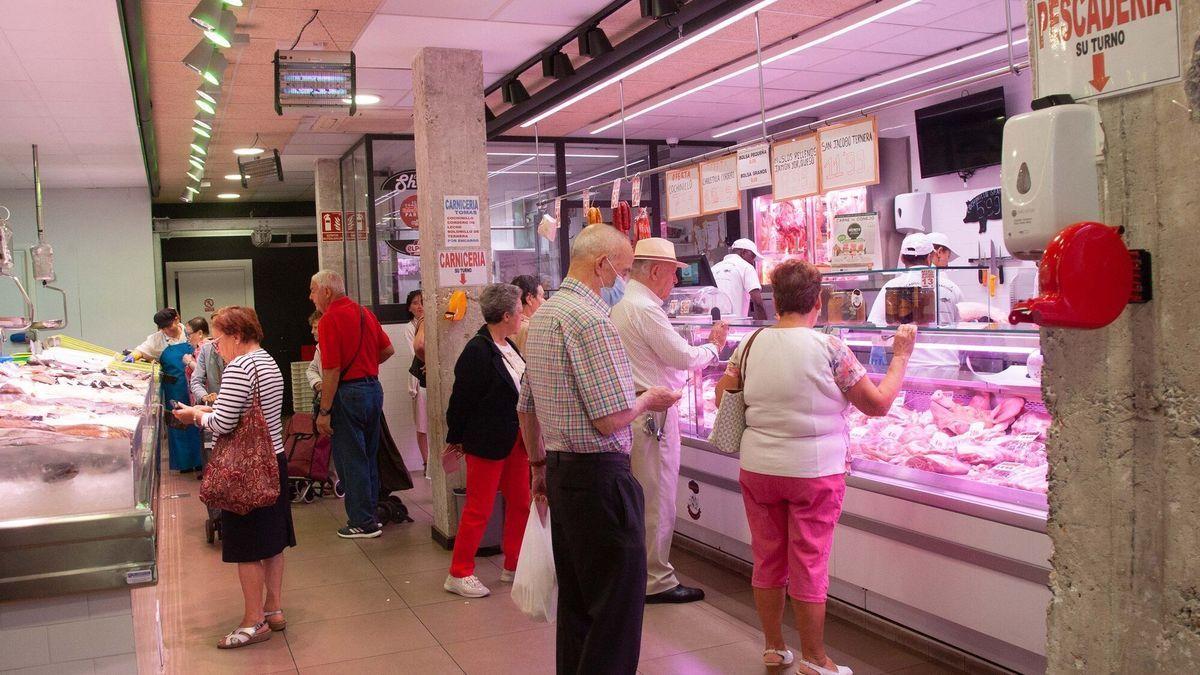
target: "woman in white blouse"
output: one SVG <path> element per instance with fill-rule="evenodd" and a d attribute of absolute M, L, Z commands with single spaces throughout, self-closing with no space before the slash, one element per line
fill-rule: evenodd
<path fill-rule="evenodd" d="M 280 493 L 274 504 L 256 509 L 244 515 L 221 511 L 222 557 L 224 562 L 237 563 L 244 600 L 244 615 L 239 627 L 218 642 L 218 648 L 227 649 L 241 647 L 270 639 L 272 631 L 282 631 L 287 625 L 280 605 L 285 548 L 296 545 L 287 490 L 287 465 L 283 447 L 281 414 L 284 392 L 284 380 L 276 362 L 260 345 L 263 334 L 255 309 L 232 306 L 219 310 L 212 322 L 212 338 L 217 350 L 227 364 L 222 374 L 221 392 L 213 407 L 199 406 L 180 406 L 174 413 L 178 419 L 211 430 L 217 437 L 234 432 L 256 393 L 272 439 L 279 469 Z"/>
<path fill-rule="evenodd" d="M 403 328 L 403 335 L 411 353 L 414 355 L 414 361 L 419 361 L 421 370 L 424 368 L 424 319 L 423 294 L 421 290 L 414 290 L 409 293 L 406 299 L 407 309 L 412 318 Z M 427 391 L 422 380 L 414 375 L 410 375 L 409 392 L 412 402 L 412 409 L 418 447 L 424 467 L 424 475 L 428 478 L 427 403 Z"/>
<path fill-rule="evenodd" d="M 848 444 L 845 413 L 850 403 L 868 415 L 885 416 L 899 391 L 916 334 L 912 326 L 900 326 L 894 338 L 891 368 L 877 387 L 866 375 L 866 370 L 840 339 L 813 329 L 820 312 L 821 275 L 815 266 L 800 260 L 787 260 L 770 273 L 779 323 L 760 331 L 737 347 L 717 388 L 718 403 L 725 391 L 742 388 L 746 406 L 746 429 L 742 437 L 740 482 L 750 530 L 754 567 L 752 586 L 765 637 L 764 665 L 789 666 L 795 658 L 784 642 L 781 629 L 786 596 L 791 596 L 801 642 L 801 659 L 796 671 L 805 675 L 850 675 L 850 668 L 836 665 L 824 652 L 824 625 L 829 553 L 845 490 Z"/>

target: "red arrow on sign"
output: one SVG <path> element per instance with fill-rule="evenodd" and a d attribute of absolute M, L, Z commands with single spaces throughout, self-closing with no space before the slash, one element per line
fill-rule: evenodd
<path fill-rule="evenodd" d="M 460 273 L 460 283 L 464 285 L 465 285 L 466 281 L 466 277 L 465 273 Z"/>
<path fill-rule="evenodd" d="M 1093 77 L 1090 81 L 1091 85 L 1099 92 L 1103 91 L 1105 87 L 1111 78 L 1105 74 L 1105 54 L 1102 52 L 1093 55 L 1092 59 L 1093 73 Z"/>

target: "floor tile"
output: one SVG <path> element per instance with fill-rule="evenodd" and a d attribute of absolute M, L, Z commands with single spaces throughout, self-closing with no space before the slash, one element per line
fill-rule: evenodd
<path fill-rule="evenodd" d="M 414 607 L 444 602 L 461 601 L 462 597 L 444 590 L 443 585 L 448 572 L 445 568 L 429 571 L 387 576 L 388 581 L 408 606 Z M 493 592 L 491 597 L 506 596 L 511 592 L 511 584 L 503 584 L 499 582 L 500 570 L 481 558 L 476 568 L 476 577 Z"/>
<path fill-rule="evenodd" d="M 289 646 L 283 635 L 276 633 L 271 639 L 264 642 L 235 649 L 222 650 L 215 646 L 224 634 L 217 634 L 181 641 L 177 644 L 166 646 L 166 673 L 177 673 L 181 675 L 232 673 L 236 672 L 259 673 L 295 672 L 295 666 Z"/>
<path fill-rule="evenodd" d="M 382 548 L 376 549 L 368 545 L 363 545 L 362 549 L 367 557 L 377 566 L 379 571 L 389 578 L 408 573 L 438 570 L 448 570 L 450 562 L 450 553 L 434 542 L 430 541 L 424 544 L 395 548 Z"/>
<path fill-rule="evenodd" d="M 371 579 L 340 584 L 306 588 L 285 593 L 283 606 L 289 626 L 314 621 L 319 621 L 406 608 L 406 603 L 385 579 Z"/>
<path fill-rule="evenodd" d="M 433 635 L 443 644 L 531 630 L 540 626 L 524 616 L 512 601 L 509 595 L 505 594 L 470 600 L 460 598 L 454 602 L 441 603 L 416 607 L 412 610 Z"/>
<path fill-rule="evenodd" d="M 921 664 L 927 661 L 924 657 L 917 653 L 867 631 L 837 619 L 829 618 L 826 623 L 825 634 L 827 646 L 886 672 Z M 794 626 L 794 614 L 787 623 Z"/>
<path fill-rule="evenodd" d="M 894 675 L 964 675 L 965 671 L 936 663 L 928 662 L 897 670 L 891 671 Z"/>
<path fill-rule="evenodd" d="M 555 669 L 555 625 L 539 624 L 537 628 L 512 634 L 461 642 L 455 642 L 445 645 L 445 649 L 468 675 L 527 675 L 535 673 L 553 673 Z"/>
<path fill-rule="evenodd" d="M 360 552 L 355 552 L 351 554 L 316 558 L 291 562 L 285 569 L 282 588 L 286 591 L 382 577 L 373 562 Z"/>
<path fill-rule="evenodd" d="M 638 671 L 647 675 L 672 675 L 683 673 L 690 675 L 717 674 L 735 675 L 740 673 L 760 675 L 765 671 L 762 661 L 762 646 L 757 643 L 743 641 L 650 660 L 641 659 Z"/>
<path fill-rule="evenodd" d="M 649 660 L 745 640 L 750 636 L 745 630 L 727 621 L 718 618 L 698 606 L 699 603 L 673 605 L 647 605 L 644 613 L 641 660 Z"/>
<path fill-rule="evenodd" d="M 290 625 L 285 633 L 297 667 L 302 668 L 316 665 L 329 664 L 434 646 L 438 643 L 409 609 L 402 609 L 376 613 Z"/>
<path fill-rule="evenodd" d="M 720 593 L 729 594 L 745 591 L 751 588 L 749 580 L 738 574 L 723 568 L 710 561 L 690 555 L 680 556 L 680 548 L 672 549 L 672 562 L 681 578 L 681 584 L 684 578 L 693 583 L 689 584 Z"/>
<path fill-rule="evenodd" d="M 464 672 L 442 647 L 428 647 L 426 648 L 373 657 L 304 668 L 300 669 L 300 675 L 344 675 L 349 672 L 355 675 L 457 675 Z"/>
<path fill-rule="evenodd" d="M 333 528 L 321 532 L 297 533 L 297 546 L 285 549 L 286 558 L 290 562 L 337 555 L 349 555 L 361 552 L 354 540 L 343 539 L 337 536 Z"/>

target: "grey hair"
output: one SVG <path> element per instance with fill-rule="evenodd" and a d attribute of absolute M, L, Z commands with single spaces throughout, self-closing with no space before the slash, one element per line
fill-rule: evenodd
<path fill-rule="evenodd" d="M 660 261 L 645 259 L 635 259 L 632 265 L 631 271 L 631 275 L 635 277 L 648 277 L 651 273 L 655 265 L 660 263 Z"/>
<path fill-rule="evenodd" d="M 613 256 L 621 252 L 623 248 L 629 250 L 631 245 L 626 235 L 610 225 L 600 223 L 587 226 L 576 236 L 571 248 L 571 259 L 573 263 L 577 261 L 589 262 L 596 260 L 605 255 Z"/>
<path fill-rule="evenodd" d="M 327 269 L 322 269 L 312 276 L 311 281 L 321 288 L 327 289 L 339 295 L 345 295 L 345 283 L 343 277 L 335 271 Z"/>
<path fill-rule="evenodd" d="M 486 286 L 480 294 L 479 301 L 484 320 L 489 324 L 495 324 L 503 321 L 506 313 L 520 313 L 521 291 L 517 286 L 506 283 L 497 283 Z"/>

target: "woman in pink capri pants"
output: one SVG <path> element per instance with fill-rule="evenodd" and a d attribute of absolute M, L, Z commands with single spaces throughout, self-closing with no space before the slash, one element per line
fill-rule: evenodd
<path fill-rule="evenodd" d="M 913 326 L 901 326 L 895 335 L 890 369 L 877 387 L 867 376 L 864 368 L 841 339 L 813 330 L 820 312 L 821 273 L 812 265 L 800 260 L 788 260 L 770 273 L 779 323 L 758 333 L 746 355 L 749 338 L 738 347 L 717 387 L 718 402 L 726 390 L 744 389 L 747 428 L 742 438 L 740 480 L 750 531 L 754 561 L 753 584 L 756 604 L 765 636 L 764 665 L 771 666 L 791 665 L 794 659 L 781 634 L 785 595 L 791 596 L 801 642 L 801 658 L 796 671 L 808 675 L 851 675 L 850 669 L 833 663 L 824 650 L 825 603 L 828 586 L 828 564 L 834 528 L 840 514 L 845 488 L 848 444 L 845 411 L 852 404 L 867 415 L 884 416 L 898 394 L 915 338 Z"/>

